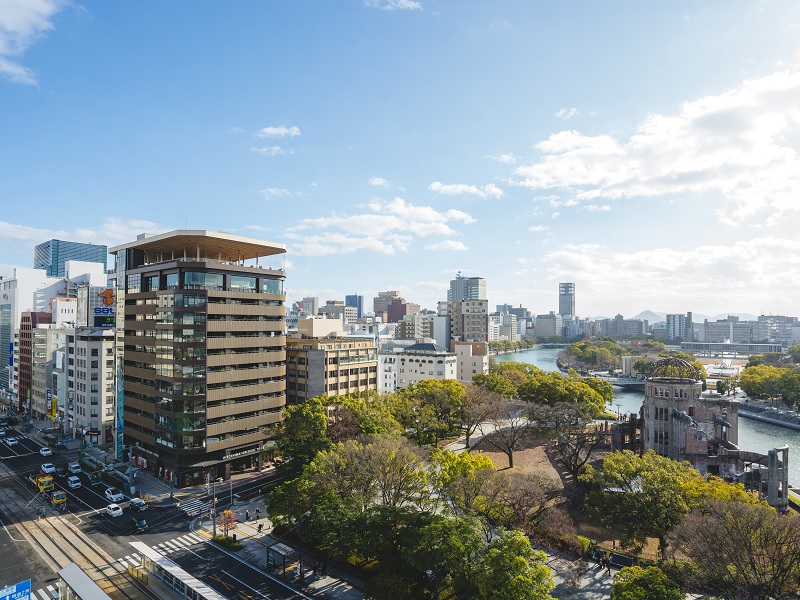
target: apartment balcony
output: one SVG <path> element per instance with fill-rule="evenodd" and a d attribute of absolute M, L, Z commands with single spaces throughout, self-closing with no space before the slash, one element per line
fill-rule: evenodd
<path fill-rule="evenodd" d="M 124 383 L 124 388 L 126 392 L 135 393 L 149 396 L 153 396 L 155 393 L 155 386 L 152 386 L 134 382 L 126 381 Z"/>
<path fill-rule="evenodd" d="M 155 370 L 145 368 L 128 366 L 124 366 L 124 372 L 125 376 L 130 376 L 143 379 L 155 379 Z"/>
<path fill-rule="evenodd" d="M 264 433 L 260 431 L 232 437 L 223 440 L 217 439 L 207 438 L 206 443 L 207 452 L 212 452 L 255 444 L 262 444 L 268 439 Z"/>
<path fill-rule="evenodd" d="M 128 423 L 138 425 L 145 428 L 150 429 L 154 429 L 154 420 L 152 417 L 148 418 L 147 416 L 140 415 L 136 413 L 125 411 L 124 416 L 125 422 Z"/>
<path fill-rule="evenodd" d="M 155 352 L 151 353 L 129 350 L 124 350 L 124 358 L 131 361 L 140 363 L 151 364 L 155 363 Z"/>

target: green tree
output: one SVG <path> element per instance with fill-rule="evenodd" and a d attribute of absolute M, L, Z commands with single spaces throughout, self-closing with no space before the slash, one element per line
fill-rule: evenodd
<path fill-rule="evenodd" d="M 586 511 L 606 525 L 620 524 L 623 532 L 621 540 L 625 547 L 642 548 L 647 537 L 657 537 L 662 556 L 667 546 L 667 536 L 691 510 L 689 487 L 692 482 L 704 481 L 701 475 L 686 462 L 679 462 L 659 455 L 649 449 L 643 456 L 629 451 L 613 452 L 605 456 L 600 470 L 588 465 L 580 478 L 596 487 L 587 495 L 585 503 Z"/>
<path fill-rule="evenodd" d="M 794 368 L 784 372 L 781 377 L 780 393 L 782 398 L 785 403 L 791 406 L 800 402 L 800 368 Z"/>
<path fill-rule="evenodd" d="M 786 370 L 776 367 L 763 364 L 755 366 L 748 367 L 740 374 L 740 384 L 742 389 L 748 396 L 756 398 L 773 398 L 780 392 L 782 375 Z"/>
<path fill-rule="evenodd" d="M 278 467 L 279 473 L 286 477 L 293 477 L 299 475 L 303 467 L 311 462 L 317 453 L 330 447 L 331 443 L 326 434 L 328 424 L 327 409 L 327 399 L 318 397 L 310 399 L 302 403 L 285 407 L 283 419 L 276 428 L 276 444 L 282 455 L 282 460 Z"/>
<path fill-rule="evenodd" d="M 678 584 L 672 581 L 655 565 L 644 569 L 635 565 L 634 567 L 624 567 L 615 575 L 612 589 L 611 600 L 683 600 L 684 596 Z"/>
<path fill-rule="evenodd" d="M 604 407 L 612 404 L 614 395 L 614 388 L 609 382 L 601 379 L 593 378 L 585 378 L 580 381 L 587 385 L 601 396 L 604 402 Z"/>
<path fill-rule="evenodd" d="M 484 600 L 548 600 L 552 598 L 550 593 L 554 588 L 553 575 L 546 563 L 546 555 L 541 551 L 531 548 L 530 541 L 519 531 L 507 531 L 500 529 L 496 536 L 477 559 L 471 578 L 477 591 L 477 598 Z"/>
<path fill-rule="evenodd" d="M 415 414 L 415 423 L 424 424 L 425 430 L 432 435 L 434 444 L 448 435 L 460 424 L 459 416 L 465 393 L 464 385 L 454 380 L 437 380 L 429 379 L 411 385 L 403 391 L 402 395 L 408 398 L 412 405 L 412 410 Z"/>
<path fill-rule="evenodd" d="M 633 369 L 636 373 L 641 374 L 646 374 L 650 369 L 654 361 L 646 358 L 640 358 L 635 361 L 633 365 Z"/>

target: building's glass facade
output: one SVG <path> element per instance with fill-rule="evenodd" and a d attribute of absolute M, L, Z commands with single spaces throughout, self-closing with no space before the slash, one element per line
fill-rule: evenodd
<path fill-rule="evenodd" d="M 34 246 L 34 268 L 45 270 L 50 277 L 65 277 L 65 262 L 70 260 L 99 263 L 103 264 L 105 272 L 107 263 L 108 250 L 107 246 L 74 242 L 54 239 Z"/>

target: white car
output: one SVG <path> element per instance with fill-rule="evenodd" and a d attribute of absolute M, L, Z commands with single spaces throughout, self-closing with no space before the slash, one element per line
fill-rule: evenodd
<path fill-rule="evenodd" d="M 46 447 L 42 447 L 39 451 L 40 455 L 45 456 L 50 456 L 52 455 L 52 451 L 50 448 Z"/>
<path fill-rule="evenodd" d="M 124 495 L 120 491 L 113 487 L 108 487 L 105 492 L 105 495 L 107 499 L 113 502 L 118 502 L 124 500 Z"/>
<path fill-rule="evenodd" d="M 109 516 L 114 517 L 122 516 L 123 512 L 121 507 L 116 504 L 111 504 L 106 507 L 106 512 Z"/>
<path fill-rule="evenodd" d="M 18 440 L 17 439 L 12 437 L 7 439 L 6 442 L 8 446 L 14 446 L 18 444 Z"/>
<path fill-rule="evenodd" d="M 69 476 L 67 479 L 67 485 L 72 489 L 74 489 L 82 487 L 81 481 L 79 477 L 72 475 L 74 476 Z"/>
<path fill-rule="evenodd" d="M 5 436 L 5 430 L 4 428 L 0 428 L 0 436 Z"/>
<path fill-rule="evenodd" d="M 41 465 L 41 472 L 45 474 L 51 474 L 55 472 L 55 467 L 53 463 L 45 463 Z"/>

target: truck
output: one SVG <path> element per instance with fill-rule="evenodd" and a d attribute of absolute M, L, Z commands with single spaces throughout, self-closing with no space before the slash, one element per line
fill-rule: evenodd
<path fill-rule="evenodd" d="M 50 495 L 50 502 L 52 507 L 59 510 L 66 510 L 67 497 L 65 492 L 61 490 L 53 490 Z"/>
<path fill-rule="evenodd" d="M 33 473 L 28 476 L 28 479 L 40 492 L 47 493 L 53 490 L 55 488 L 53 478 L 50 474 Z"/>

